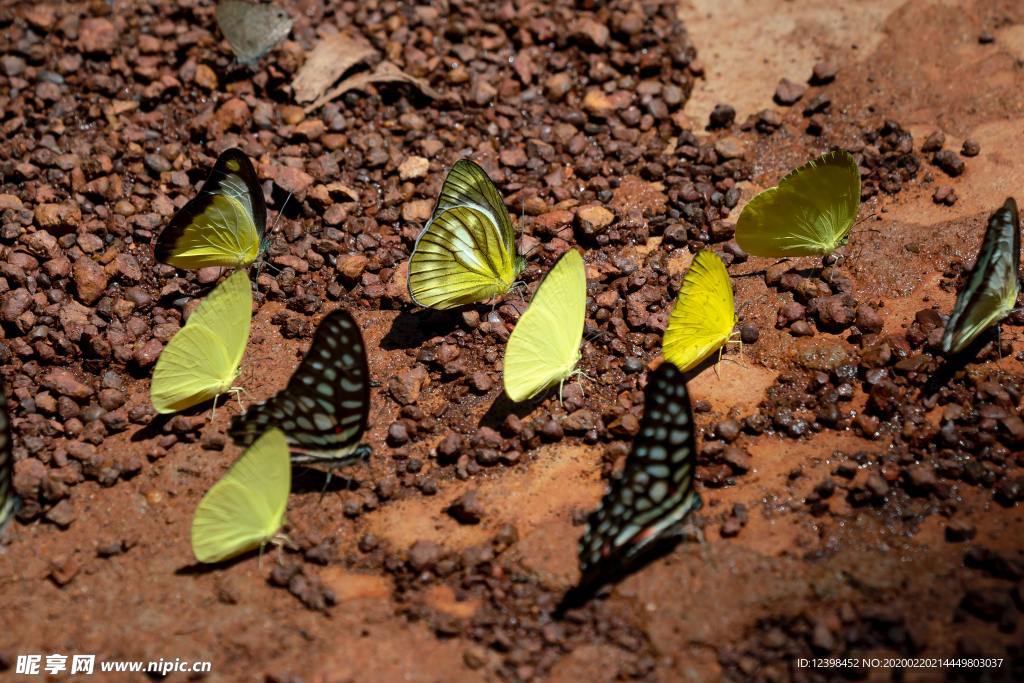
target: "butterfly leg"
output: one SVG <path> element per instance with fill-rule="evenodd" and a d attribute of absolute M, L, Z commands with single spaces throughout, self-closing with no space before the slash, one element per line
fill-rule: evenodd
<path fill-rule="evenodd" d="M 731 338 L 725 342 L 726 345 L 731 344 L 736 344 L 738 347 L 738 353 L 741 357 L 743 354 L 744 342 L 740 339 L 733 339 Z M 737 330 L 730 336 L 734 337 L 740 334 Z M 733 362 L 739 362 L 728 358 Z"/>
<path fill-rule="evenodd" d="M 244 388 L 239 386 L 240 387 L 232 387 L 231 391 L 233 392 L 239 405 L 241 411 L 245 412 L 245 407 L 241 399 L 241 395 L 244 393 L 248 393 Z"/>
<path fill-rule="evenodd" d="M 319 503 L 322 503 L 327 491 L 331 481 L 333 477 L 333 471 L 328 470 L 323 487 L 320 494 Z"/>

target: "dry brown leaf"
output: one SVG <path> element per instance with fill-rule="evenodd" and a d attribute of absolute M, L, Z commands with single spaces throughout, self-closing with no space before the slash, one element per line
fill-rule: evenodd
<path fill-rule="evenodd" d="M 332 100 L 351 90 L 363 90 L 368 86 L 376 83 L 391 82 L 398 82 L 411 84 L 427 96 L 434 99 L 440 98 L 440 93 L 431 87 L 425 80 L 409 75 L 391 62 L 383 61 L 373 70 L 357 74 L 344 80 L 305 108 L 305 113 L 310 113 Z"/>
<path fill-rule="evenodd" d="M 295 100 L 300 103 L 310 102 L 322 96 L 324 92 L 351 68 L 375 56 L 376 50 L 362 37 L 338 33 L 321 39 L 314 48 L 294 79 L 292 86 Z"/>

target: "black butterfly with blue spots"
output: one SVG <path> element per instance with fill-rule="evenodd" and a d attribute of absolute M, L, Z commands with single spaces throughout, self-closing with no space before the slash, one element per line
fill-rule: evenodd
<path fill-rule="evenodd" d="M 580 580 L 571 597 L 588 596 L 603 584 L 610 582 L 633 570 L 666 541 L 678 537 L 686 517 L 702 505 L 693 485 L 696 456 L 694 423 L 690 401 L 682 373 L 671 363 L 665 362 L 649 376 L 645 396 L 645 411 L 640 428 L 621 472 L 613 477 L 598 509 L 589 515 L 586 530 L 579 543 Z"/>
<path fill-rule="evenodd" d="M 271 398 L 233 418 L 229 432 L 236 444 L 243 447 L 249 446 L 268 428 L 275 427 L 283 431 L 292 450 L 292 463 L 341 466 L 369 456 L 370 447 L 358 442 L 368 425 L 370 398 L 370 385 L 365 344 L 357 323 L 348 311 L 338 310 L 326 316 L 317 329 L 309 350 L 283 390 Z"/>

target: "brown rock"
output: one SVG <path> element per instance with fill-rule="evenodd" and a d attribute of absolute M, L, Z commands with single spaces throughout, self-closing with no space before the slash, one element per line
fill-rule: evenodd
<path fill-rule="evenodd" d="M 421 199 L 405 202 L 402 206 L 402 219 L 407 222 L 417 222 L 422 223 L 427 221 L 430 217 L 432 212 L 434 201 L 430 199 Z"/>
<path fill-rule="evenodd" d="M 64 499 L 58 503 L 46 513 L 45 518 L 63 529 L 67 528 L 72 524 L 76 517 L 76 511 L 70 499 Z"/>
<path fill-rule="evenodd" d="M 163 344 L 156 338 L 152 338 L 144 344 L 136 349 L 132 357 L 135 363 L 141 368 L 146 368 L 155 364 L 163 348 Z"/>
<path fill-rule="evenodd" d="M 936 130 L 929 134 L 922 143 L 921 150 L 923 152 L 935 152 L 940 150 L 944 146 L 945 136 L 941 130 Z"/>
<path fill-rule="evenodd" d="M 73 265 L 73 274 L 79 298 L 87 305 L 92 305 L 101 297 L 108 284 L 108 276 L 104 268 L 90 258 L 81 256 Z"/>
<path fill-rule="evenodd" d="M 802 98 L 806 91 L 806 86 L 789 80 L 784 77 L 779 83 L 777 87 L 773 98 L 776 103 L 781 105 L 788 106 L 795 104 Z"/>
<path fill-rule="evenodd" d="M 306 191 L 314 182 L 314 178 L 299 167 L 275 164 L 272 168 L 274 182 L 283 189 L 296 195 L 300 195 Z"/>
<path fill-rule="evenodd" d="M 544 237 L 553 237 L 557 236 L 571 226 L 575 216 L 571 211 L 561 210 L 557 210 L 544 213 L 536 217 L 534 221 L 534 229 L 537 234 Z"/>
<path fill-rule="evenodd" d="M 81 400 L 88 398 L 93 395 L 94 391 L 90 386 L 80 381 L 68 370 L 61 368 L 52 368 L 44 377 L 41 383 L 43 387 L 63 396 L 67 396 L 74 399 Z"/>
<path fill-rule="evenodd" d="M 217 76 L 214 70 L 206 64 L 199 64 L 196 68 L 194 79 L 195 83 L 206 90 L 213 91 L 217 90 L 219 84 Z"/>
<path fill-rule="evenodd" d="M 723 160 L 738 159 L 743 158 L 746 154 L 745 145 L 737 137 L 729 136 L 716 141 L 714 147 L 717 154 Z"/>
<path fill-rule="evenodd" d="M 484 508 L 477 499 L 477 495 L 476 491 L 469 491 L 461 496 L 446 509 L 447 513 L 461 524 L 478 524 L 481 520 L 484 514 Z"/>
<path fill-rule="evenodd" d="M 610 37 L 610 31 L 606 26 L 589 17 L 585 17 L 577 21 L 571 35 L 575 39 L 583 44 L 597 48 L 602 50 L 607 44 Z"/>
<path fill-rule="evenodd" d="M 602 119 L 607 118 L 616 111 L 628 107 L 632 99 L 629 93 L 621 91 L 610 95 L 597 88 L 588 90 L 584 97 L 582 104 L 583 109 L 594 118 Z"/>
<path fill-rule="evenodd" d="M 823 85 L 832 82 L 836 77 L 838 69 L 836 65 L 830 62 L 823 61 L 815 64 L 810 81 L 812 85 Z"/>
<path fill-rule="evenodd" d="M 92 17 L 82 20 L 79 29 L 78 47 L 83 54 L 110 54 L 114 52 L 118 42 L 118 34 L 112 22 L 105 18 Z"/>
<path fill-rule="evenodd" d="M 25 458 L 14 463 L 14 472 L 13 483 L 14 489 L 23 500 L 36 500 L 48 478 L 48 471 L 45 465 L 39 460 L 35 458 Z"/>
<path fill-rule="evenodd" d="M 76 204 L 68 202 L 63 204 L 45 203 L 36 206 L 34 216 L 36 225 L 45 230 L 56 233 L 63 233 L 75 228 L 81 221 L 81 211 Z"/>
<path fill-rule="evenodd" d="M 429 170 L 429 161 L 423 157 L 417 156 L 410 156 L 404 160 L 398 169 L 400 179 L 405 180 L 418 179 L 426 176 Z"/>
<path fill-rule="evenodd" d="M 228 100 L 218 108 L 214 116 L 216 123 L 221 130 L 229 130 L 235 128 L 240 129 L 244 127 L 250 118 L 250 110 L 247 104 L 239 98 L 233 98 Z"/>
<path fill-rule="evenodd" d="M 369 261 L 367 257 L 361 254 L 347 254 L 337 259 L 337 270 L 342 276 L 351 281 L 358 280 L 363 273 Z"/>
<path fill-rule="evenodd" d="M 581 233 L 588 237 L 593 237 L 604 232 L 612 223 L 615 218 L 614 214 L 602 205 L 593 204 L 579 208 L 576 213 L 576 224 Z"/>
<path fill-rule="evenodd" d="M 408 555 L 408 562 L 411 568 L 418 572 L 428 570 L 439 561 L 443 554 L 443 549 L 438 544 L 431 541 L 422 540 L 418 540 L 409 548 Z"/>
<path fill-rule="evenodd" d="M 4 294 L 0 300 L 0 319 L 10 323 L 14 323 L 27 311 L 31 309 L 34 301 L 30 292 L 25 288 L 19 288 Z"/>
<path fill-rule="evenodd" d="M 16 195 L 8 194 L 0 194 L 0 212 L 10 209 L 11 210 L 20 211 L 23 207 L 22 201 Z"/>
<path fill-rule="evenodd" d="M 425 369 L 421 366 L 416 366 L 412 368 L 404 368 L 390 378 L 388 385 L 389 392 L 395 401 L 402 405 L 409 405 L 415 403 L 418 399 L 422 388 L 430 381 Z"/>
<path fill-rule="evenodd" d="M 502 165 L 514 168 L 519 168 L 524 166 L 528 163 L 528 158 L 524 150 L 520 147 L 514 146 L 502 150 L 499 155 L 499 159 Z"/>

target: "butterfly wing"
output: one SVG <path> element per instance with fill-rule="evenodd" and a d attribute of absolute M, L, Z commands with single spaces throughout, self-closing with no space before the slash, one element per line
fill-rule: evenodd
<path fill-rule="evenodd" d="M 731 334 L 736 320 L 732 288 L 725 265 L 717 255 L 708 250 L 701 250 L 695 257 L 685 278 L 670 316 L 663 340 L 663 355 L 684 372 L 696 366 L 726 342 Z"/>
<path fill-rule="evenodd" d="M 756 256 L 774 257 L 828 255 L 845 242 L 859 210 L 860 194 L 860 176 L 855 160 L 847 151 L 833 151 L 807 163 L 784 177 L 777 186 L 762 191 L 745 206 L 736 225 L 736 240 L 745 251 Z"/>
<path fill-rule="evenodd" d="M 283 431 L 290 445 L 312 452 L 307 457 L 293 456 L 294 461 L 343 463 L 359 456 L 359 437 L 365 432 L 368 422 L 370 397 L 369 376 L 365 346 L 357 323 L 348 311 L 339 309 L 326 316 L 318 328 L 308 352 L 283 390 L 265 402 L 253 406 L 244 414 L 233 418 L 229 434 L 241 446 L 247 445 L 269 427 L 276 427 Z"/>
<path fill-rule="evenodd" d="M 459 160 L 449 171 L 431 218 L 418 237 L 410 259 L 408 282 L 410 296 L 416 304 L 433 308 L 444 309 L 489 299 L 506 292 L 523 268 L 523 259 L 516 255 L 514 231 L 507 211 L 497 190 L 484 171 L 471 160 Z"/>
<path fill-rule="evenodd" d="M 670 363 L 664 363 L 650 375 L 645 393 L 645 410 L 640 429 L 621 473 L 612 479 L 598 509 L 589 516 L 586 529 L 579 544 L 580 588 L 595 587 L 632 569 L 657 542 L 677 534 L 685 517 L 702 504 L 693 487 L 696 454 L 693 417 L 687 390 L 681 372 Z"/>
<path fill-rule="evenodd" d="M 13 484 L 13 472 L 14 462 L 9 420 L 6 408 L 6 398 L 2 390 L 0 390 L 0 531 L 2 531 L 6 524 L 16 512 L 18 500 L 14 493 Z"/>
<path fill-rule="evenodd" d="M 282 526 L 291 484 L 291 470 L 285 437 L 279 430 L 271 429 L 263 435 L 234 463 L 223 477 L 205 494 L 196 511 L 191 528 L 191 542 L 194 555 L 201 563 L 218 562 L 259 547 L 271 539 Z"/>
<path fill-rule="evenodd" d="M 184 269 L 197 269 L 210 266 L 237 267 L 249 265 L 258 257 L 262 247 L 266 221 L 266 206 L 264 196 L 251 161 L 241 150 L 233 148 L 221 153 L 198 195 L 177 212 L 158 239 L 155 254 L 158 261 Z"/>
<path fill-rule="evenodd" d="M 504 249 L 510 256 L 515 254 L 515 233 L 508 211 L 497 189 L 482 167 L 468 159 L 461 159 L 455 162 L 447 175 L 434 210 L 434 214 L 456 206 L 472 206 L 492 216 L 500 234 Z"/>
<path fill-rule="evenodd" d="M 185 325 L 175 335 L 162 352 L 155 367 L 151 384 L 151 398 L 155 409 L 160 413 L 176 412 L 211 399 L 229 389 L 237 374 L 248 338 L 251 320 L 252 300 L 251 286 L 246 271 L 237 271 L 215 288 L 191 315 Z"/>
<path fill-rule="evenodd" d="M 219 27 L 229 43 L 239 62 L 250 67 L 254 65 L 278 43 L 286 37 L 292 28 L 293 20 L 283 9 L 272 4 L 261 4 L 239 0 L 220 0 L 216 7 L 216 18 Z"/>
<path fill-rule="evenodd" d="M 1019 291 L 1020 229 L 1018 209 L 1014 198 L 1008 198 L 1002 207 L 990 217 L 976 264 L 972 270 L 966 286 L 958 295 L 943 337 L 943 352 L 959 352 L 965 348 L 984 330 L 1006 317 L 1014 307 Z"/>
<path fill-rule="evenodd" d="M 586 308 L 586 278 L 583 259 L 575 249 L 569 249 L 557 262 L 541 283 L 531 303 L 518 322 L 508 340 L 505 353 L 503 378 L 505 391 L 511 400 L 519 402 L 535 396 L 548 387 L 566 378 L 573 370 L 579 359 Z"/>

